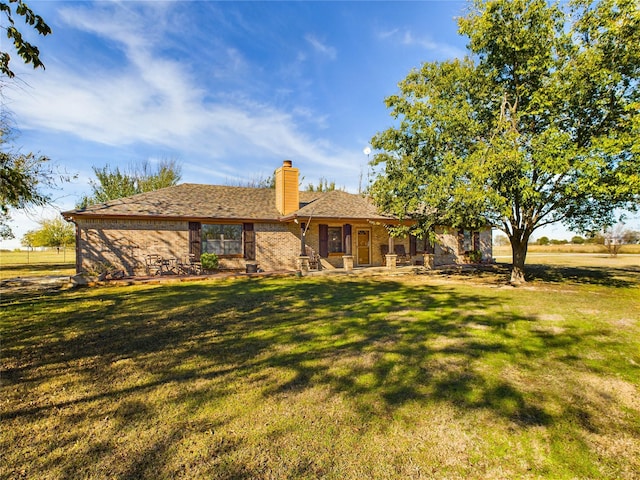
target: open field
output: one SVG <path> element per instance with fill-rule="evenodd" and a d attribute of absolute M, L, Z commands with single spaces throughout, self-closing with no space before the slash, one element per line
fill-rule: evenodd
<path fill-rule="evenodd" d="M 108 287 L 50 292 L 37 296 L 3 295 L 1 323 L 3 343 L 0 395 L 3 428 L 0 432 L 0 478 L 204 478 L 231 479 L 327 478 L 332 479 L 393 478 L 638 478 L 640 460 L 640 269 L 633 266 L 600 268 L 532 267 L 530 284 L 522 289 L 504 286 L 505 269 L 499 266 L 485 271 L 367 278 L 347 277 L 268 278 Z"/>
<path fill-rule="evenodd" d="M 591 245 L 584 248 L 565 249 L 554 246 L 550 248 L 534 246 L 530 246 L 527 255 L 527 265 L 533 270 L 545 265 L 560 267 L 583 267 L 607 270 L 608 269 L 640 268 L 640 256 L 636 253 L 621 253 L 616 256 L 612 256 L 607 253 L 599 252 L 589 252 Z M 507 247 L 494 247 L 493 255 L 498 263 L 511 264 L 511 249 Z M 627 247 L 640 247 L 640 245 L 627 245 Z M 627 249 L 627 252 L 635 252 L 635 249 Z M 582 247 L 579 245 L 574 245 L 573 247 Z M 571 244 L 565 247 L 572 247 Z"/>
<path fill-rule="evenodd" d="M 591 244 L 575 245 L 570 244 L 564 245 L 528 245 L 528 254 L 558 254 L 562 253 L 577 254 L 601 254 L 609 257 L 609 255 L 604 245 L 595 245 Z M 631 245 L 624 245 L 620 247 L 620 254 L 632 255 L 636 255 L 640 254 L 640 244 L 635 244 Z M 511 255 L 511 246 L 493 246 L 494 255 L 502 256 Z"/>
<path fill-rule="evenodd" d="M 0 251 L 0 280 L 18 277 L 31 277 L 51 275 L 71 275 L 75 274 L 75 250 L 71 247 L 65 251 L 61 249 L 60 252 L 54 249 L 46 251 L 35 251 L 31 252 L 23 251 Z"/>

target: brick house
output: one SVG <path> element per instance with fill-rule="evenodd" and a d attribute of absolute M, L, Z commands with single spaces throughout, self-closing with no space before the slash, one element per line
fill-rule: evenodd
<path fill-rule="evenodd" d="M 147 257 L 152 254 L 167 258 L 198 258 L 204 252 L 218 254 L 221 269 L 245 270 L 247 263 L 256 264 L 264 271 L 295 270 L 305 266 L 303 253 L 319 258 L 323 268 L 363 267 L 384 265 L 390 246 L 392 253 L 398 246 L 408 263 L 421 264 L 429 253 L 432 264 L 437 265 L 468 262 L 470 251 L 480 251 L 484 262 L 492 259 L 491 230 L 453 232 L 445 228 L 436 229 L 437 242 L 433 247 L 426 241 L 414 238 L 390 239 L 386 227 L 397 220 L 380 213 L 366 197 L 341 191 L 319 192 L 299 192 L 299 171 L 286 160 L 275 174 L 276 189 L 189 184 L 183 184 L 62 213 L 64 218 L 76 225 L 77 273 L 96 271 L 107 265 L 134 276 L 147 275 Z"/>

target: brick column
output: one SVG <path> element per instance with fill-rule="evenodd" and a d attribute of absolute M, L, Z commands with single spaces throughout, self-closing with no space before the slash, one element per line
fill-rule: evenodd
<path fill-rule="evenodd" d="M 386 256 L 385 254 L 387 270 L 388 269 L 393 270 L 397 268 L 397 255 L 395 254 L 387 254 Z"/>
<path fill-rule="evenodd" d="M 297 259 L 297 269 L 303 274 L 308 274 L 310 266 L 309 265 L 309 257 L 307 256 L 299 256 Z"/>
<path fill-rule="evenodd" d="M 343 259 L 343 267 L 345 271 L 352 271 L 354 266 L 354 259 L 352 255 L 346 255 L 342 257 Z"/>

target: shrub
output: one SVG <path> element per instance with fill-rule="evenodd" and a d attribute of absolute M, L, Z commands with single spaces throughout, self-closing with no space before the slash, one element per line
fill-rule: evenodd
<path fill-rule="evenodd" d="M 574 236 L 573 238 L 572 236 L 571 243 L 574 244 L 583 244 L 585 243 L 585 239 L 583 237 L 579 236 Z"/>
<path fill-rule="evenodd" d="M 203 253 L 200 258 L 203 270 L 217 270 L 219 265 L 218 256 L 214 253 Z"/>
<path fill-rule="evenodd" d="M 476 263 L 477 263 L 481 262 L 482 258 L 482 252 L 478 250 L 472 250 L 474 251 L 470 251 L 468 255 L 471 262 Z"/>

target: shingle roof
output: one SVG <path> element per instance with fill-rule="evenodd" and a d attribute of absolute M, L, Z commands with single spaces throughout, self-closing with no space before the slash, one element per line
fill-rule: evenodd
<path fill-rule="evenodd" d="M 282 218 L 275 205 L 275 189 L 192 184 L 186 183 L 115 200 L 62 213 L 66 218 L 85 217 L 121 218 L 125 217 L 166 219 L 213 220 L 219 219 L 275 221 Z M 330 192 L 300 192 L 300 210 L 287 216 L 287 219 L 310 216 L 328 218 L 374 219 L 381 220 L 390 218 L 380 215 L 370 201 L 361 196 L 340 191 Z"/>
<path fill-rule="evenodd" d="M 318 198 L 302 206 L 298 211 L 293 213 L 292 216 L 303 217 L 329 218 L 352 219 L 387 220 L 391 220 L 392 217 L 380 214 L 378 210 L 369 199 L 361 195 L 351 194 L 343 191 L 335 190 L 329 192 L 321 193 Z M 301 197 L 304 192 L 301 192 Z"/>

